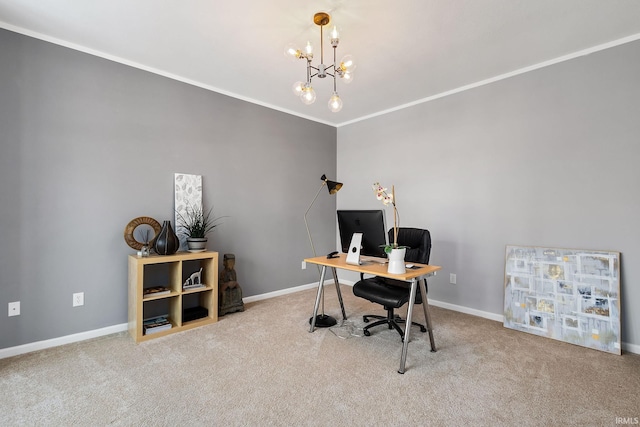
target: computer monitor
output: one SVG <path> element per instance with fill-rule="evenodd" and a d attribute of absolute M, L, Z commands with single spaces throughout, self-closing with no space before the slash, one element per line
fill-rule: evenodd
<path fill-rule="evenodd" d="M 360 254 L 364 256 L 379 257 L 386 257 L 384 250 L 384 246 L 388 244 L 387 234 L 384 211 L 382 210 L 338 210 L 337 213 L 341 244 L 341 252 L 348 253 L 352 237 L 354 233 L 363 233 L 361 250 Z"/>

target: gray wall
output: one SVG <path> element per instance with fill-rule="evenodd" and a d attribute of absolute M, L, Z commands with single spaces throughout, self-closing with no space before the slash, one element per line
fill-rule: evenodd
<path fill-rule="evenodd" d="M 336 177 L 336 129 L 161 77 L 153 74 L 0 29 L 0 285 L 0 349 L 124 323 L 127 319 L 127 256 L 134 252 L 123 242 L 124 225 L 137 216 L 150 216 L 160 221 L 173 218 L 173 177 L 176 172 L 203 175 L 204 204 L 213 205 L 215 214 L 228 216 L 209 238 L 209 249 L 237 255 L 236 269 L 246 297 L 314 282 L 318 272 L 311 269 L 301 270 L 301 259 L 312 254 L 302 217 L 319 186 L 322 173 Z M 310 215 L 317 249 L 323 253 L 334 247 L 336 197 L 320 196 Z M 6 318 L 8 302 L 21 301 L 21 316 Z M 85 292 L 85 306 L 72 308 L 73 292 Z"/>
<path fill-rule="evenodd" d="M 402 225 L 424 227 L 431 230 L 433 241 L 431 263 L 443 266 L 443 272 L 430 281 L 431 299 L 498 315 L 502 315 L 505 244 L 620 251 L 622 255 L 622 340 L 628 344 L 640 346 L 640 312 L 634 309 L 640 298 L 640 237 L 639 158 L 640 42 L 634 42 L 393 113 L 338 128 L 338 178 L 346 184 L 338 196 L 338 208 L 382 208 L 370 189 L 375 180 L 389 187 L 395 184 Z M 449 285 L 449 273 L 457 273 L 457 285 Z"/>
<path fill-rule="evenodd" d="M 640 346 L 640 314 L 632 312 L 633 301 L 640 301 L 640 268 L 633 262 L 640 254 L 640 202 L 635 185 L 640 182 L 637 101 L 640 97 L 640 42 L 635 42 L 394 113 L 339 128 L 335 129 L 0 29 L 0 310 L 0 349 L 127 322 L 126 256 L 132 252 L 121 236 L 127 221 L 144 214 L 160 220 L 173 218 L 173 173 L 203 174 L 205 204 L 213 204 L 216 215 L 229 215 L 210 238 L 210 249 L 236 254 L 239 279 L 247 297 L 313 282 L 317 277 L 315 269 L 300 270 L 300 259 L 311 254 L 302 217 L 319 186 L 322 172 L 345 183 L 337 198 L 339 208 L 382 208 L 369 188 L 374 181 L 395 186 L 403 225 L 430 228 L 434 241 L 432 263 L 444 266 L 443 272 L 429 282 L 432 299 L 501 315 L 505 244 L 616 250 L 622 252 L 623 342 Z M 318 254 L 334 248 L 336 198 L 322 193 L 309 216 Z M 7 302 L 21 300 L 22 316 L 5 318 Z M 71 308 L 71 293 L 85 291 L 85 307 Z M 458 285 L 448 285 L 449 272 L 457 273 Z"/>

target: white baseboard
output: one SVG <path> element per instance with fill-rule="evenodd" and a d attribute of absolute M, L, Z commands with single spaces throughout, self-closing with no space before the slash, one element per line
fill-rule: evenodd
<path fill-rule="evenodd" d="M 448 303 L 430 299 L 428 301 L 430 305 L 436 306 L 442 308 L 448 309 L 454 311 L 472 315 L 499 322 L 503 322 L 503 315 L 487 312 L 453 304 Z"/>
<path fill-rule="evenodd" d="M 429 298 L 429 304 L 438 307 L 475 316 L 503 323 L 504 320 L 503 315 L 479 310 L 463 306 L 443 302 Z M 640 354 L 640 345 L 631 344 L 622 342 L 621 345 L 623 351 L 636 354 Z M 346 285 L 353 286 L 354 282 L 340 279 L 340 283 Z"/>
<path fill-rule="evenodd" d="M 0 359 L 6 358 L 45 349 L 86 340 L 125 331 L 128 329 L 128 324 L 124 323 L 94 330 L 79 333 L 51 339 L 35 342 L 8 348 L 0 349 Z"/>
<path fill-rule="evenodd" d="M 640 345 L 636 345 L 622 342 L 622 350 L 623 350 L 627 352 L 636 354 L 640 354 Z"/>
<path fill-rule="evenodd" d="M 461 306 L 439 301 L 429 298 L 429 304 L 435 306 L 447 309 L 488 319 L 496 321 L 503 322 L 503 316 L 496 314 Z M 349 286 L 353 286 L 354 282 L 349 280 L 344 280 L 340 279 L 340 283 Z"/>
<path fill-rule="evenodd" d="M 11 357 L 36 351 L 95 338 L 125 331 L 128 329 L 128 324 L 124 323 L 94 330 L 79 333 L 51 339 L 3 349 L 0 349 L 0 359 Z M 429 299 L 429 304 L 438 307 L 500 322 L 503 322 L 503 315 L 483 311 L 431 299 Z M 243 298 L 243 302 L 248 303 L 267 299 L 315 288 L 317 287 L 317 283 L 313 283 Z M 640 345 L 626 343 L 622 343 L 622 349 L 627 352 L 636 354 L 640 354 Z M 353 286 L 353 281 L 341 280 L 340 283 L 346 285 Z M 325 281 L 325 285 L 333 283 L 333 279 Z"/>
<path fill-rule="evenodd" d="M 480 317 L 496 321 L 503 323 L 504 319 L 503 315 L 477 310 L 470 308 L 430 299 L 429 300 L 429 304 L 435 306 Z M 640 354 L 640 345 L 636 345 L 622 342 L 621 345 L 622 350 L 631 353 Z"/>
<path fill-rule="evenodd" d="M 0 359 L 7 358 L 32 352 L 55 347 L 121 332 L 128 330 L 128 324 L 124 323 L 94 330 L 26 344 L 2 349 L 0 349 Z M 309 284 L 249 297 L 243 298 L 243 302 L 247 303 L 271 298 L 305 290 L 312 289 L 317 287 L 317 282 Z M 331 281 L 327 280 L 324 284 L 333 284 L 333 278 Z"/>
<path fill-rule="evenodd" d="M 243 303 L 248 303 L 267 299 L 280 296 L 302 291 L 315 288 L 318 286 L 317 283 L 313 283 L 285 289 L 277 291 L 270 292 L 263 294 L 243 298 Z M 325 285 L 334 283 L 332 278 L 331 281 L 325 279 Z"/>

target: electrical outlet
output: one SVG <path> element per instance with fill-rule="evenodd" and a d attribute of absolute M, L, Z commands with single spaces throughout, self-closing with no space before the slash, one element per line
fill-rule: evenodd
<path fill-rule="evenodd" d="M 306 263 L 307 262 L 303 261 L 302 262 L 301 268 L 304 270 L 306 269 Z"/>
<path fill-rule="evenodd" d="M 73 296 L 73 307 L 79 306 L 83 306 L 84 304 L 84 293 L 82 292 L 78 293 L 74 293 Z"/>
<path fill-rule="evenodd" d="M 456 274 L 452 273 L 450 273 L 450 284 L 456 284 Z"/>
<path fill-rule="evenodd" d="M 12 302 L 8 303 L 8 315 L 9 317 L 13 316 L 17 316 L 20 315 L 20 301 L 15 301 L 17 302 Z"/>

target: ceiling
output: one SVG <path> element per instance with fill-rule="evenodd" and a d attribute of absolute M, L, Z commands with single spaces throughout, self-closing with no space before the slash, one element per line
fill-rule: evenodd
<path fill-rule="evenodd" d="M 252 0 L 215 1 L 209 0 L 0 0 L 0 27 L 137 67 L 235 97 L 323 123 L 338 126 L 441 96 L 465 88 L 640 38 L 640 0 L 319 0 L 315 1 L 283 0 L 260 1 Z M 314 66 L 319 60 L 319 28 L 311 20 L 317 11 L 328 11 L 340 31 L 339 59 L 349 52 L 357 61 L 354 80 L 349 86 L 338 80 L 338 91 L 344 103 L 342 111 L 333 114 L 326 106 L 332 91 L 332 79 L 313 79 L 318 100 L 311 106 L 304 105 L 291 91 L 292 83 L 306 79 L 305 61 L 285 58 L 284 49 L 290 42 L 302 48 L 308 40 L 315 46 Z M 325 43 L 325 64 L 333 58 Z"/>

